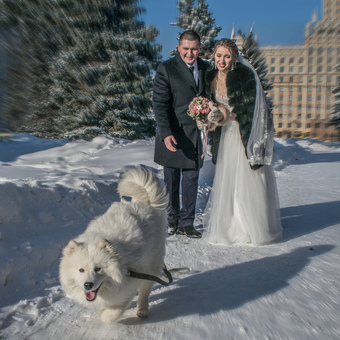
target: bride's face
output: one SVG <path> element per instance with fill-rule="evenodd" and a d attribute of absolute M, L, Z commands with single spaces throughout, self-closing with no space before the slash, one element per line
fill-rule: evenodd
<path fill-rule="evenodd" d="M 221 46 L 219 47 L 218 47 L 215 53 L 215 65 L 217 66 L 218 70 L 222 71 L 229 70 L 231 66 L 232 62 L 232 55 L 229 49 L 225 47 Z"/>

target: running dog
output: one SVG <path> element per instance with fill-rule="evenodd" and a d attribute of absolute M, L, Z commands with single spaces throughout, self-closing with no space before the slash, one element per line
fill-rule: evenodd
<path fill-rule="evenodd" d="M 151 169 L 143 166 L 133 166 L 124 172 L 118 184 L 118 192 L 122 201 L 113 203 L 106 213 L 90 222 L 85 232 L 69 242 L 63 251 L 63 255 L 60 264 L 60 282 L 67 295 L 76 301 L 86 306 L 98 308 L 102 322 L 111 322 L 119 318 L 128 307 L 138 290 L 137 315 L 142 318 L 147 318 L 149 306 L 148 298 L 154 282 L 135 278 L 129 275 L 130 271 L 146 273 L 158 277 L 162 271 L 165 253 L 165 239 L 167 224 L 167 214 L 168 198 L 165 187 Z M 123 198 L 130 197 L 130 201 Z"/>

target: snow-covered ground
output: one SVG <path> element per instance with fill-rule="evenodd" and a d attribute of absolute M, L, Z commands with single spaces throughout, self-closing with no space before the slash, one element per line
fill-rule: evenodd
<path fill-rule="evenodd" d="M 95 311 L 81 306 L 65 296 L 58 279 L 58 267 L 62 249 L 70 239 L 82 232 L 90 220 L 103 213 L 118 197 L 116 191 L 117 181 L 124 166 L 132 164 L 144 164 L 158 169 L 160 178 L 163 170 L 153 162 L 153 140 L 132 142 L 104 137 L 99 137 L 90 142 L 41 140 L 22 133 L 0 145 L 0 339 L 83 339 L 191 339 L 340 339 L 340 144 L 323 142 L 311 139 L 276 139 L 274 167 L 279 190 L 284 238 L 280 243 L 260 247 L 246 246 L 215 246 L 196 239 L 189 239 L 183 236 L 168 236 L 166 262 L 168 268 L 188 266 L 191 272 L 184 274 L 174 274 L 174 283 L 167 287 L 155 285 L 150 297 L 150 316 L 145 320 L 137 319 L 135 301 L 119 321 L 112 324 L 102 324 Z M 213 180 L 214 167 L 207 156 L 200 176 L 196 226 L 202 232 L 202 217 Z"/>

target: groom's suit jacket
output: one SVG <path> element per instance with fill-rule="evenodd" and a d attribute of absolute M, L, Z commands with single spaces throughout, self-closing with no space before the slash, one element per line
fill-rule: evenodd
<path fill-rule="evenodd" d="M 203 165 L 203 160 L 201 159 L 202 147 L 202 142 L 200 132 L 195 121 L 187 113 L 188 107 L 193 98 L 198 95 L 205 96 L 204 90 L 205 86 L 204 79 L 204 75 L 210 64 L 198 58 L 197 61 L 199 76 L 199 83 L 197 88 L 194 78 L 187 66 L 178 53 L 175 57 L 168 60 L 160 64 L 155 75 L 153 91 L 153 108 L 157 124 L 157 128 L 155 142 L 155 148 L 154 161 L 158 164 L 168 167 L 176 168 L 197 169 Z M 165 137 L 173 135 L 178 143 L 176 152 L 172 152 L 166 148 L 164 141 Z"/>

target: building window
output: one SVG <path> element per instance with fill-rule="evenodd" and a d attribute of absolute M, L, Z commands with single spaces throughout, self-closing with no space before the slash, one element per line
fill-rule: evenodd
<path fill-rule="evenodd" d="M 317 61 L 319 63 L 321 63 L 323 60 L 322 56 L 321 58 L 320 56 Z"/>
<path fill-rule="evenodd" d="M 309 50 L 309 54 L 313 54 L 314 50 L 313 47 L 310 47 Z"/>
<path fill-rule="evenodd" d="M 283 110 L 283 105 L 281 103 L 279 106 L 279 110 Z"/>
<path fill-rule="evenodd" d="M 301 119 L 301 116 L 303 115 L 299 114 L 298 113 L 297 119 Z"/>
<path fill-rule="evenodd" d="M 289 86 L 289 92 L 293 92 L 293 86 Z"/>
<path fill-rule="evenodd" d="M 279 100 L 279 101 L 283 101 L 283 95 L 280 95 Z"/>
<path fill-rule="evenodd" d="M 275 81 L 275 77 L 271 77 L 271 82 L 274 83 Z"/>
<path fill-rule="evenodd" d="M 281 121 L 278 126 L 280 127 L 278 128 L 282 128 L 283 123 L 282 125 Z"/>
<path fill-rule="evenodd" d="M 280 81 L 281 83 L 284 82 L 284 77 L 280 77 Z"/>
<path fill-rule="evenodd" d="M 288 128 L 291 128 L 292 124 L 293 123 L 288 123 L 287 127 L 288 125 Z"/>
<path fill-rule="evenodd" d="M 298 98 L 299 101 L 302 101 L 302 95 L 299 95 Z"/>
<path fill-rule="evenodd" d="M 327 92 L 331 92 L 332 91 L 331 86 L 327 86 Z"/>
<path fill-rule="evenodd" d="M 310 101 L 312 100 L 312 96 L 310 95 L 308 95 L 307 100 Z"/>
<path fill-rule="evenodd" d="M 302 109 L 302 105 L 300 104 L 298 104 L 298 110 L 301 110 Z"/>
<path fill-rule="evenodd" d="M 292 119 L 292 113 L 289 113 L 288 115 L 288 119 Z"/>
<path fill-rule="evenodd" d="M 311 105 L 309 103 L 307 106 L 308 111 L 309 110 L 311 110 Z"/>
<path fill-rule="evenodd" d="M 308 82 L 312 82 L 313 78 L 314 77 L 310 76 L 308 78 Z"/>
<path fill-rule="evenodd" d="M 327 82 L 331 82 L 332 81 L 332 77 L 330 76 L 327 77 Z"/>
<path fill-rule="evenodd" d="M 318 95 L 317 97 L 317 101 L 320 101 L 321 99 L 321 95 Z"/>
<path fill-rule="evenodd" d="M 294 72 L 294 67 L 292 66 L 289 67 L 289 72 Z"/>
<path fill-rule="evenodd" d="M 289 81 L 291 84 L 294 80 L 294 77 L 292 75 L 289 79 Z"/>
<path fill-rule="evenodd" d="M 305 58 L 301 57 L 299 59 L 299 63 L 303 63 L 304 59 Z"/>
<path fill-rule="evenodd" d="M 292 105 L 290 103 L 288 106 L 288 110 L 291 111 L 292 109 Z"/>
<path fill-rule="evenodd" d="M 323 52 L 323 47 L 319 47 L 318 50 L 318 54 L 322 54 Z"/>
<path fill-rule="evenodd" d="M 299 86 L 298 89 L 299 92 L 302 92 L 302 86 Z"/>
<path fill-rule="evenodd" d="M 333 59 L 332 57 L 329 57 L 327 61 L 329 63 L 331 63 Z"/>
<path fill-rule="evenodd" d="M 321 92 L 321 86 L 317 86 L 317 92 Z"/>
<path fill-rule="evenodd" d="M 303 66 L 299 66 L 299 72 L 303 72 Z"/>
<path fill-rule="evenodd" d="M 279 88 L 281 93 L 282 91 L 283 93 L 284 88 L 285 87 L 281 86 Z"/>
<path fill-rule="evenodd" d="M 282 119 L 283 118 L 283 114 L 279 114 L 279 119 Z"/>
<path fill-rule="evenodd" d="M 308 92 L 311 92 L 312 90 L 312 86 L 308 86 L 307 89 Z"/>
<path fill-rule="evenodd" d="M 317 71 L 318 72 L 322 72 L 322 66 L 318 66 Z"/>
<path fill-rule="evenodd" d="M 332 54 L 333 52 L 333 47 L 329 47 L 327 51 L 328 55 Z"/>
<path fill-rule="evenodd" d="M 271 58 L 271 63 L 274 64 L 275 62 L 275 58 Z"/>
<path fill-rule="evenodd" d="M 328 72 L 331 72 L 333 68 L 333 66 L 328 66 L 327 69 Z"/>
<path fill-rule="evenodd" d="M 320 76 L 317 78 L 318 82 L 322 82 L 322 76 Z"/>
<path fill-rule="evenodd" d="M 299 82 L 303 82 L 303 77 L 301 75 L 299 78 Z"/>
<path fill-rule="evenodd" d="M 289 63 L 294 63 L 294 57 L 292 57 L 289 59 Z"/>
<path fill-rule="evenodd" d="M 310 122 L 309 124 L 308 122 L 306 125 L 307 128 L 310 128 L 311 126 Z"/>
<path fill-rule="evenodd" d="M 289 101 L 292 101 L 292 95 L 289 95 Z"/>
<path fill-rule="evenodd" d="M 307 114 L 307 119 L 311 119 L 311 114 Z"/>
<path fill-rule="evenodd" d="M 328 101 L 330 101 L 331 100 L 331 96 L 327 96 L 326 99 Z"/>
<path fill-rule="evenodd" d="M 298 123 L 297 126 L 299 128 L 301 128 L 302 124 L 300 123 Z"/>
<path fill-rule="evenodd" d="M 283 73 L 284 71 L 284 66 L 281 66 L 280 69 L 280 73 Z"/>
<path fill-rule="evenodd" d="M 321 107 L 321 105 L 319 104 L 317 105 L 316 106 L 316 110 L 319 111 L 320 111 Z"/>
<path fill-rule="evenodd" d="M 285 58 L 283 56 L 280 60 L 280 62 L 281 64 L 285 62 Z"/>
<path fill-rule="evenodd" d="M 271 67 L 271 72 L 274 73 L 275 71 L 275 67 Z"/>
<path fill-rule="evenodd" d="M 309 74 L 310 73 L 313 72 L 313 66 L 309 66 L 308 69 Z"/>
<path fill-rule="evenodd" d="M 308 61 L 310 65 L 312 62 L 313 64 L 313 59 L 314 61 L 313 57 L 309 57 Z"/>
<path fill-rule="evenodd" d="M 320 119 L 321 118 L 321 114 L 318 113 L 316 116 L 316 119 Z"/>

